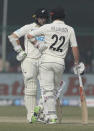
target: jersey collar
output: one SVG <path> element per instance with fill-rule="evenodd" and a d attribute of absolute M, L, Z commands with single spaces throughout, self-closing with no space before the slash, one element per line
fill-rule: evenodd
<path fill-rule="evenodd" d="M 64 21 L 59 20 L 55 20 L 55 21 L 52 22 L 54 23 L 65 24 Z"/>

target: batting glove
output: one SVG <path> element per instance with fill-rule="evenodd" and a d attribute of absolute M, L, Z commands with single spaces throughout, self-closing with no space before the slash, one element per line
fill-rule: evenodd
<path fill-rule="evenodd" d="M 73 67 L 74 74 L 78 74 L 78 70 L 81 75 L 84 74 L 85 68 L 84 62 L 83 64 L 82 62 L 78 64 Z"/>
<path fill-rule="evenodd" d="M 26 58 L 27 54 L 26 55 L 25 51 L 21 50 L 16 57 L 16 58 L 18 61 L 22 61 Z"/>

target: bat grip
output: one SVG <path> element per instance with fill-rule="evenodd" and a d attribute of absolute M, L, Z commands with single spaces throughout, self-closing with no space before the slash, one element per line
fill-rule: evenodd
<path fill-rule="evenodd" d="M 83 87 L 82 78 L 80 74 L 79 68 L 77 68 L 77 73 L 79 80 L 80 87 Z"/>
<path fill-rule="evenodd" d="M 83 87 L 82 78 L 80 74 L 77 76 L 79 77 L 79 81 L 80 87 Z"/>

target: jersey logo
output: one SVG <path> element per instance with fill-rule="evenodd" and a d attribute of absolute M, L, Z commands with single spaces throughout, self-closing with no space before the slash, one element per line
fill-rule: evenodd
<path fill-rule="evenodd" d="M 35 38 L 37 39 L 35 40 L 40 41 L 44 41 L 45 37 L 43 36 L 39 36 Z"/>

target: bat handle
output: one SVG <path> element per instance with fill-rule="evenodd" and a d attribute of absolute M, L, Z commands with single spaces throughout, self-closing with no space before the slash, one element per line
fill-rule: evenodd
<path fill-rule="evenodd" d="M 82 78 L 80 74 L 79 68 L 77 68 L 77 73 L 79 80 L 80 87 L 83 87 Z"/>
<path fill-rule="evenodd" d="M 83 86 L 82 78 L 80 74 L 78 74 L 79 81 L 80 87 L 84 87 Z"/>

